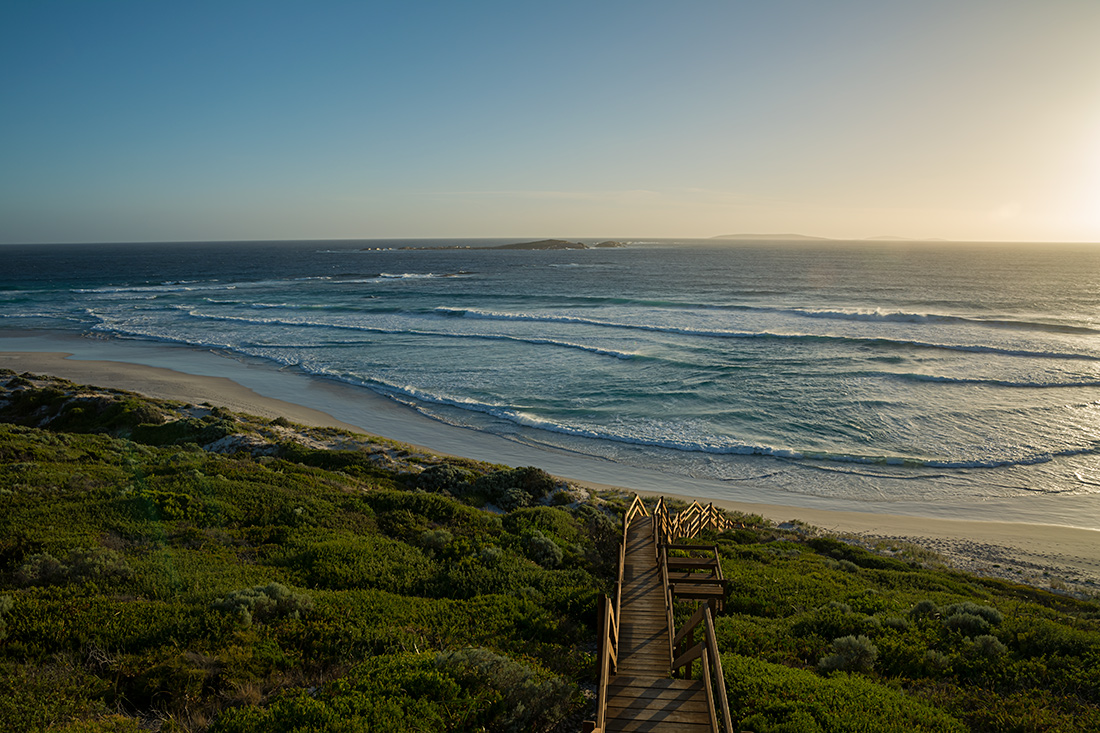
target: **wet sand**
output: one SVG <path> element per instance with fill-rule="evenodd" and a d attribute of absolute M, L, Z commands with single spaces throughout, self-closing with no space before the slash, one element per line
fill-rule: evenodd
<path fill-rule="evenodd" d="M 289 394 L 285 385 L 267 390 L 262 379 L 257 383 L 261 392 L 230 378 L 185 372 L 158 366 L 109 360 L 71 359 L 68 352 L 0 351 L 0 368 L 57 376 L 79 383 L 138 392 L 156 398 L 217 405 L 261 417 L 282 417 L 310 426 L 330 426 L 379 435 L 423 446 L 432 451 L 515 465 L 539 465 L 537 453 L 506 440 L 461 429 L 443 430 L 426 418 L 379 396 L 361 394 L 366 390 L 286 374 L 298 386 Z M 827 531 L 871 538 L 895 538 L 915 543 L 937 552 L 961 569 L 1052 588 L 1100 593 L 1100 531 L 1031 523 L 947 519 L 709 499 L 724 508 L 760 515 L 781 523 L 795 519 Z M 594 476 L 590 470 L 585 478 L 570 476 L 561 457 L 546 453 L 554 465 L 541 466 L 574 482 L 597 488 L 631 488 L 631 471 L 608 462 Z M 339 408 L 346 406 L 352 394 L 357 399 L 355 417 L 349 420 Z M 691 501 L 690 491 L 659 492 Z M 638 493 L 656 495 L 651 487 L 643 487 Z M 285 400 L 260 392 L 279 393 Z M 330 414 L 339 410 L 344 420 Z"/>

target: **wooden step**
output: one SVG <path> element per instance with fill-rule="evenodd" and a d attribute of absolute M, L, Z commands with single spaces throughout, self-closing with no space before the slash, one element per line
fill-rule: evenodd
<path fill-rule="evenodd" d="M 619 675 L 608 685 L 608 731 L 684 731 L 688 733 L 699 731 L 710 731 L 709 718 L 702 682 L 642 676 L 631 677 Z"/>

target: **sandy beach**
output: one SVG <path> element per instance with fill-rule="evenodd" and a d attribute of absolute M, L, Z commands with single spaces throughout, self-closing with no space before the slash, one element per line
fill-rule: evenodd
<path fill-rule="evenodd" d="M 534 451 L 494 436 L 441 426 L 385 399 L 351 387 L 285 374 L 297 387 L 277 386 L 267 381 L 277 377 L 271 370 L 262 371 L 252 384 L 242 383 L 247 364 L 231 369 L 217 363 L 205 366 L 178 359 L 184 371 L 161 366 L 104 359 L 74 358 L 66 351 L 10 351 L 0 351 L 0 368 L 58 376 L 75 382 L 138 392 L 151 397 L 217 405 L 263 417 L 283 417 L 306 425 L 339 427 L 412 443 L 433 451 L 515 465 L 538 465 L 571 481 L 597 488 L 620 488 L 648 495 L 662 494 L 689 500 L 695 495 L 688 481 L 675 490 L 658 491 L 630 479 L 638 475 L 609 462 L 574 474 L 569 471 L 569 462 L 546 451 Z M 702 497 L 730 510 L 762 515 L 777 522 L 798 520 L 827 531 L 861 536 L 870 544 L 880 538 L 904 540 L 933 550 L 960 569 L 1061 590 L 1100 593 L 1100 531 L 1020 522 L 975 521 L 724 500 Z M 354 401 L 356 416 L 349 419 L 345 408 Z M 230 376 L 211 375 L 220 365 Z"/>

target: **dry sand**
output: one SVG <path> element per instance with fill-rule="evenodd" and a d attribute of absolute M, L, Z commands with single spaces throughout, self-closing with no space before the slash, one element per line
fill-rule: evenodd
<path fill-rule="evenodd" d="M 869 543 L 878 538 L 905 540 L 936 551 L 960 569 L 1029 583 L 1033 585 L 1100 594 L 1100 531 L 1036 524 L 970 521 L 790 507 L 778 505 L 715 501 L 719 507 L 760 515 L 778 522 L 797 520 L 831 532 L 861 536 Z M 66 359 L 67 353 L 29 352 L 0 352 L 0 368 L 57 376 L 81 383 L 138 392 L 152 397 L 223 406 L 236 411 L 269 418 L 283 416 L 295 422 L 316 426 L 334 426 L 361 432 L 370 432 L 303 405 L 264 396 L 229 379 L 188 374 L 168 369 L 121 362 Z M 622 488 L 589 482 L 578 482 L 597 488 Z"/>

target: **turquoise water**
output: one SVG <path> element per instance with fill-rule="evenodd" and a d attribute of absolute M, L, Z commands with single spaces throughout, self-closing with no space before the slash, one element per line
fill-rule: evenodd
<path fill-rule="evenodd" d="M 338 242 L 4 247 L 0 292 L 0 329 L 76 332 L 94 338 L 167 342 L 254 358 L 372 390 L 438 421 L 473 428 L 527 444 L 736 485 L 752 482 L 773 493 L 882 503 L 1005 500 L 1040 495 L 1100 495 L 1100 248 L 1046 245 L 848 244 L 714 244 L 666 241 L 581 251 L 386 250 L 445 242 Z"/>

